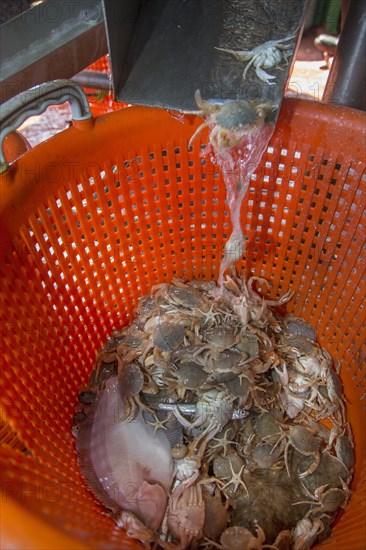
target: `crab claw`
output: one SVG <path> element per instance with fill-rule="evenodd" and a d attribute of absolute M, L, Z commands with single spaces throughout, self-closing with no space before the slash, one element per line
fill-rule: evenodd
<path fill-rule="evenodd" d="M 275 365 L 274 369 L 278 375 L 281 383 L 283 386 L 287 386 L 288 382 L 288 374 L 287 367 L 285 361 L 281 360 L 280 364 L 281 368 L 281 369 L 276 366 Z"/>
<path fill-rule="evenodd" d="M 259 67 L 256 67 L 256 73 L 259 79 L 268 84 L 268 85 L 272 85 L 275 83 L 270 81 L 276 78 L 274 75 L 270 75 L 264 71 L 264 70 Z"/>

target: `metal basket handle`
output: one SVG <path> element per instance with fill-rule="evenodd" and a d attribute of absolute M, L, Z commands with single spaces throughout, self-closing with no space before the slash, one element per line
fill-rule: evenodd
<path fill-rule="evenodd" d="M 11 132 L 15 130 L 29 117 L 43 113 L 48 106 L 69 102 L 72 112 L 72 119 L 76 121 L 90 119 L 92 116 L 87 98 L 84 92 L 77 84 L 70 80 L 60 79 L 38 85 L 27 90 L 10 99 L 0 106 L 0 174 L 7 170 L 8 164 L 5 159 L 3 147 L 3 142 L 6 136 Z"/>

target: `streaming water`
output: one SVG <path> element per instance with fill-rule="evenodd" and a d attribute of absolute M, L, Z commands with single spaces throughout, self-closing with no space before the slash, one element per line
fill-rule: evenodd
<path fill-rule="evenodd" d="M 226 197 L 232 224 L 232 232 L 225 246 L 224 255 L 221 261 L 218 280 L 219 287 L 222 287 L 225 272 L 232 267 L 234 263 L 242 257 L 245 246 L 245 237 L 241 223 L 240 216 L 243 200 L 247 192 L 252 174 L 258 165 L 272 135 L 274 128 L 273 124 L 266 124 L 262 123 L 259 127 L 248 130 L 238 145 L 230 149 L 220 149 L 214 147 L 215 158 L 218 165 L 221 169 L 226 187 Z"/>

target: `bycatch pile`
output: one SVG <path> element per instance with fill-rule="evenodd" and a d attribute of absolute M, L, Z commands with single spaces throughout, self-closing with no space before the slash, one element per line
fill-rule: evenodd
<path fill-rule="evenodd" d="M 98 354 L 87 385 L 80 390 L 73 426 L 81 471 L 94 494 L 109 510 L 117 525 L 148 548 L 180 549 L 195 548 L 305 550 L 329 535 L 339 510 L 347 505 L 354 464 L 353 439 L 346 415 L 338 362 L 318 344 L 314 328 L 300 318 L 284 314 L 282 306 L 293 297 L 289 292 L 277 301 L 265 299 L 266 281 L 257 277 L 248 280 L 228 275 L 220 288 L 212 281 L 185 281 L 178 279 L 153 287 L 148 295 L 140 299 L 135 318 L 129 326 L 112 334 Z"/>

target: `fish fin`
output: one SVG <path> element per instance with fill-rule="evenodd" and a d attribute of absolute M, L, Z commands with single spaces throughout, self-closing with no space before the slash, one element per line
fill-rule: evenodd
<path fill-rule="evenodd" d="M 97 410 L 98 398 L 94 403 L 88 407 L 86 418 L 79 424 L 79 428 L 77 434 L 77 448 L 78 462 L 81 473 L 87 483 L 88 487 L 94 495 L 103 505 L 114 513 L 118 513 L 121 509 L 119 505 L 111 498 L 100 482 L 98 477 L 94 469 L 91 457 L 91 445 L 92 431 L 94 419 Z"/>

